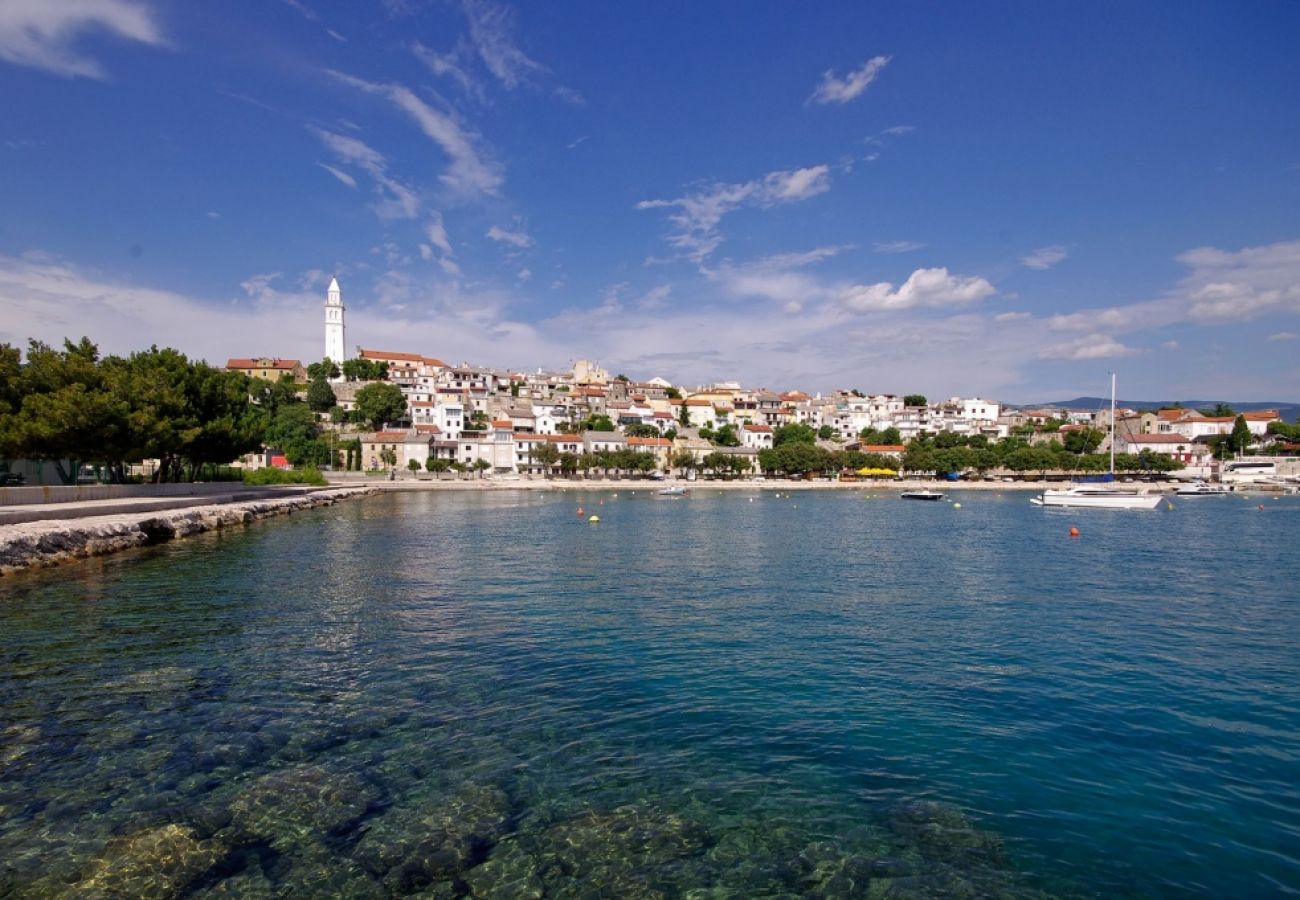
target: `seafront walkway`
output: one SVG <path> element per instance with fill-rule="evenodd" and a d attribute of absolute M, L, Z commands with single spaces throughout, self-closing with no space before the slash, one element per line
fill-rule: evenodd
<path fill-rule="evenodd" d="M 182 495 L 158 496 L 146 491 L 124 491 L 115 496 L 92 499 L 75 499 L 75 494 L 65 495 L 67 499 L 58 496 L 57 489 L 47 493 L 48 502 L 27 502 L 28 498 L 0 497 L 0 525 L 167 511 L 202 506 L 219 505 L 273 498 L 299 496 L 320 489 L 314 487 L 284 486 L 248 487 L 238 483 L 229 483 L 216 490 L 198 491 Z"/>

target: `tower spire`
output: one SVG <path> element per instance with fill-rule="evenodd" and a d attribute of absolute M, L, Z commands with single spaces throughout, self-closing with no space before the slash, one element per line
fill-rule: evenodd
<path fill-rule="evenodd" d="M 328 287 L 325 308 L 325 358 L 329 359 L 341 368 L 346 358 L 345 323 L 344 319 L 345 309 L 342 300 L 341 288 L 336 277 L 332 277 Z"/>

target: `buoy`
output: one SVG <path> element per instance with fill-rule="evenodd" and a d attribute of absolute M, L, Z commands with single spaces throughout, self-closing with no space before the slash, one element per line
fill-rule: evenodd
<path fill-rule="evenodd" d="M 1080 533 L 1078 528 L 1072 526 L 1069 530 L 1070 537 L 1075 538 L 1079 537 Z"/>
<path fill-rule="evenodd" d="M 960 509 L 961 507 L 961 503 L 954 503 L 953 506 L 954 509 Z"/>
<path fill-rule="evenodd" d="M 599 523 L 600 519 L 598 515 L 591 515 L 588 520 L 589 523 Z"/>
<path fill-rule="evenodd" d="M 581 517 L 584 513 L 583 509 L 580 505 L 577 509 L 576 514 Z"/>
<path fill-rule="evenodd" d="M 598 502 L 598 503 L 599 506 L 603 506 L 604 502 L 603 499 Z"/>
<path fill-rule="evenodd" d="M 1262 511 L 1266 508 L 1264 504 L 1258 504 L 1258 509 Z"/>

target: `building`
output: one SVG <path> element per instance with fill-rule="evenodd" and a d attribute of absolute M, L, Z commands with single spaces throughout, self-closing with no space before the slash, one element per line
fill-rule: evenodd
<path fill-rule="evenodd" d="M 408 469 L 410 460 L 415 460 L 423 468 L 428 458 L 433 455 L 433 445 L 437 437 L 435 430 L 413 428 L 405 430 L 390 430 L 364 434 L 360 438 L 363 466 L 368 469 L 381 469 L 390 465 L 383 461 L 382 454 L 384 450 L 392 450 L 396 458 L 395 468 Z"/>
<path fill-rule="evenodd" d="M 288 375 L 296 382 L 306 381 L 306 369 L 298 359 L 263 358 L 229 358 L 225 367 L 227 371 L 236 371 L 249 376 L 271 381 L 279 381 L 284 375 Z"/>
<path fill-rule="evenodd" d="M 341 289 L 336 277 L 332 277 L 328 287 L 325 308 L 325 347 L 324 358 L 329 359 L 340 367 L 346 359 L 345 322 L 345 309 L 341 297 Z"/>
<path fill-rule="evenodd" d="M 740 428 L 741 446 L 755 450 L 771 449 L 773 445 L 774 431 L 770 425 L 762 424 L 747 424 Z"/>

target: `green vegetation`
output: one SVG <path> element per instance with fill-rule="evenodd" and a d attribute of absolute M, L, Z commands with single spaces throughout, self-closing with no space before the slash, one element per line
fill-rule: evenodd
<path fill-rule="evenodd" d="M 922 407 L 927 405 L 927 399 L 924 395 L 914 394 L 907 395 L 903 398 L 905 406 L 912 407 Z"/>
<path fill-rule="evenodd" d="M 355 396 L 356 410 L 361 421 L 372 429 L 378 429 L 385 424 L 399 420 L 406 414 L 406 399 L 398 386 L 384 383 L 367 384 L 358 390 Z"/>
<path fill-rule="evenodd" d="M 387 362 L 378 362 L 358 358 L 343 361 L 341 373 L 349 381 L 381 381 L 386 379 L 389 366 Z"/>
<path fill-rule="evenodd" d="M 316 379 L 311 382 L 306 393 L 306 403 L 311 410 L 318 413 L 328 412 L 337 406 L 337 397 L 329 383 L 323 379 Z"/>
<path fill-rule="evenodd" d="M 319 381 L 327 381 L 333 379 L 337 379 L 341 373 L 338 365 L 328 358 L 326 358 L 317 363 L 308 364 L 306 371 L 308 380 L 312 382 Z"/>
<path fill-rule="evenodd" d="M 78 344 L 66 340 L 61 351 L 36 340 L 29 343 L 25 365 L 16 347 L 0 343 L 0 456 L 52 460 L 63 483 L 74 484 L 82 463 L 100 466 L 114 483 L 126 481 L 126 463 L 146 459 L 159 459 L 154 481 L 191 480 L 260 446 L 268 414 L 251 400 L 252 381 L 240 373 L 224 372 L 173 350 L 153 348 L 124 357 L 100 357 L 97 346 L 84 337 Z M 297 400 L 292 388 L 260 381 L 279 403 Z"/>
<path fill-rule="evenodd" d="M 640 437 L 644 438 L 659 437 L 660 433 L 656 427 L 652 425 L 640 424 L 633 424 L 626 427 L 624 430 L 625 435 L 629 437 Z"/>
<path fill-rule="evenodd" d="M 1104 435 L 1094 430 L 1069 433 L 1064 446 L 1059 440 L 1031 447 L 1022 437 L 1012 436 L 994 444 L 982 436 L 965 437 L 949 433 L 934 435 L 921 434 L 909 444 L 903 458 L 903 469 L 917 472 L 933 472 L 940 476 L 973 471 L 982 475 L 991 469 L 1002 468 L 1021 473 L 1037 472 L 1041 477 L 1052 471 L 1071 473 L 1102 473 L 1109 469 L 1109 455 L 1093 453 Z M 1182 469 L 1184 464 L 1165 455 L 1144 451 L 1139 455 L 1118 454 L 1115 458 L 1116 471 L 1160 473 Z"/>
<path fill-rule="evenodd" d="M 272 467 L 267 467 L 254 470 L 245 470 L 243 480 L 246 485 L 259 486 L 290 484 L 301 484 L 317 486 L 324 486 L 328 483 L 320 471 L 313 467 L 290 470 L 286 470 Z"/>
<path fill-rule="evenodd" d="M 865 428 L 859 434 L 859 441 L 866 445 L 902 445 L 901 435 L 898 429 L 892 426 L 879 431 L 873 428 Z"/>
<path fill-rule="evenodd" d="M 792 423 L 776 427 L 773 432 L 773 443 L 775 449 L 787 444 L 793 443 L 815 445 L 818 436 L 817 431 L 809 425 L 798 423 Z"/>

